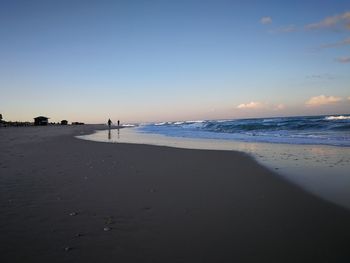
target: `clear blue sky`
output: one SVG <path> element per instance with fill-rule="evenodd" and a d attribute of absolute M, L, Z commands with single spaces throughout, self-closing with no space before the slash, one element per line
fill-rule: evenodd
<path fill-rule="evenodd" d="M 11 1 L 0 1 L 0 112 L 6 120 L 29 120 L 38 115 L 49 116 L 53 122 L 64 119 L 94 123 L 120 119 L 124 122 L 203 119 L 247 117 L 350 113 L 350 1 L 344 1 L 195 1 L 189 0 L 165 1 L 48 1 Z"/>

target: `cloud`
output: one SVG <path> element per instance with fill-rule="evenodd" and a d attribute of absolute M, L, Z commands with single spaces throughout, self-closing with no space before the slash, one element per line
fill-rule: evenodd
<path fill-rule="evenodd" d="M 267 24 L 271 24 L 272 22 L 272 18 L 268 16 L 264 16 L 266 17 L 262 17 L 260 20 L 260 23 L 266 25 Z"/>
<path fill-rule="evenodd" d="M 348 38 L 347 38 L 343 40 L 333 43 L 327 44 L 322 45 L 321 48 L 332 48 L 339 47 L 343 46 L 350 45 L 350 37 Z"/>
<path fill-rule="evenodd" d="M 237 109 L 242 110 L 256 110 L 260 109 L 269 110 L 280 111 L 278 110 L 283 110 L 287 107 L 283 104 L 272 104 L 260 102 L 256 102 L 252 101 L 253 102 L 239 104 L 237 107 Z"/>
<path fill-rule="evenodd" d="M 292 25 L 282 26 L 270 31 L 270 33 L 288 33 L 297 31 L 297 27 L 295 25 L 291 24 Z"/>
<path fill-rule="evenodd" d="M 264 108 L 264 104 L 260 102 L 249 102 L 251 103 L 241 104 L 236 107 L 239 109 L 259 109 Z"/>
<path fill-rule="evenodd" d="M 345 57 L 340 57 L 336 58 L 336 60 L 337 62 L 345 64 L 346 63 L 350 63 L 350 56 L 343 56 Z"/>
<path fill-rule="evenodd" d="M 342 101 L 342 98 L 340 97 L 332 96 L 318 95 L 320 96 L 311 97 L 305 104 L 310 107 L 317 106 L 333 104 L 338 102 Z"/>
<path fill-rule="evenodd" d="M 350 30 L 350 11 L 347 12 L 328 17 L 318 22 L 312 23 L 305 26 L 305 29 L 310 30 L 328 29 L 340 27 Z"/>

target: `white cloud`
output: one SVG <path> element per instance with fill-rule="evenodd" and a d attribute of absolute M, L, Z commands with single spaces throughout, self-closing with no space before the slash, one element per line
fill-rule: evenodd
<path fill-rule="evenodd" d="M 251 103 L 241 104 L 236 107 L 239 109 L 259 109 L 264 107 L 264 104 L 260 102 L 249 102 Z"/>
<path fill-rule="evenodd" d="M 242 110 L 256 110 L 260 109 L 269 110 L 280 111 L 278 110 L 283 110 L 287 107 L 283 104 L 272 104 L 260 102 L 256 102 L 252 101 L 253 102 L 239 104 L 237 107 L 237 109 Z"/>
<path fill-rule="evenodd" d="M 350 29 L 350 11 L 347 12 L 328 17 L 318 22 L 312 23 L 305 26 L 306 29 L 310 30 L 314 30 L 330 28 L 335 28 L 339 26 L 348 29 Z"/>
<path fill-rule="evenodd" d="M 341 97 L 331 96 L 320 95 L 318 96 L 312 97 L 307 101 L 305 102 L 306 106 L 311 106 L 309 107 L 316 106 L 327 105 L 336 103 L 342 101 L 342 99 Z"/>
<path fill-rule="evenodd" d="M 264 16 L 266 17 L 262 17 L 260 20 L 260 23 L 263 24 L 271 24 L 272 22 L 272 18 L 268 16 Z"/>
<path fill-rule="evenodd" d="M 336 61 L 340 63 L 345 63 L 343 64 L 348 63 L 350 63 L 350 56 L 343 56 L 345 57 L 340 57 L 336 58 Z"/>

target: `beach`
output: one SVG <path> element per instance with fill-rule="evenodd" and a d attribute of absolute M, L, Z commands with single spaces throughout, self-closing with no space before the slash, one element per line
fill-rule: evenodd
<path fill-rule="evenodd" d="M 122 143 L 108 143 L 80 140 L 74 136 L 89 134 L 100 129 L 106 129 L 103 125 L 18 127 L 0 128 L 0 244 L 0 262 L 348 262 L 350 258 L 348 246 L 350 239 L 350 210 L 325 201 L 308 193 L 257 162 L 247 154 L 234 151 L 181 149 L 162 146 Z"/>

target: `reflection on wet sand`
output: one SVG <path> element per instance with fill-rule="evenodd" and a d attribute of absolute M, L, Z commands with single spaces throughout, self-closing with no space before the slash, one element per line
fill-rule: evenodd
<path fill-rule="evenodd" d="M 120 138 L 120 128 L 116 128 L 118 129 L 108 129 L 108 141 L 117 142 L 114 140 L 119 140 Z M 114 134 L 116 131 L 116 137 Z"/>
<path fill-rule="evenodd" d="M 91 135 L 83 136 L 79 136 L 79 138 L 96 141 L 118 143 L 127 143 L 146 144 L 175 147 L 180 148 L 203 149 L 216 150 L 232 150 L 245 152 L 251 155 L 260 163 L 277 172 L 288 180 L 325 199 L 350 208 L 350 177 L 349 173 L 350 169 L 350 148 L 319 145 L 298 145 L 282 144 L 260 143 L 251 143 L 227 140 L 194 139 L 186 138 L 168 137 L 161 135 L 142 133 L 138 132 L 136 128 L 126 128 L 121 130 L 117 129 L 99 131 Z"/>

